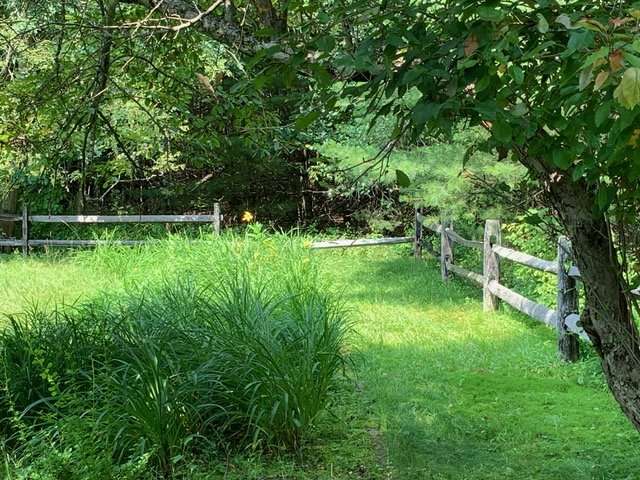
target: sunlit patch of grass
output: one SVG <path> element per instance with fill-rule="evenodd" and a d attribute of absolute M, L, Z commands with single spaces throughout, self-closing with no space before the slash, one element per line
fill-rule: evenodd
<path fill-rule="evenodd" d="M 8 317 L 8 325 L 0 331 L 0 430 L 22 458 L 48 456 L 47 449 L 64 452 L 79 445 L 66 443 L 68 421 L 76 421 L 74 441 L 85 444 L 100 430 L 100 445 L 113 456 L 118 466 L 133 458 L 148 458 L 150 467 L 164 478 L 172 477 L 187 457 L 205 449 L 214 451 L 297 452 L 302 448 L 342 382 L 343 372 L 349 367 L 347 341 L 352 327 L 342 304 L 320 278 L 314 261 L 298 240 L 284 236 L 270 250 L 260 238 L 229 238 L 194 244 L 180 242 L 144 247 L 131 251 L 107 248 L 74 257 L 77 263 L 89 261 L 92 269 L 124 274 L 123 285 L 137 278 L 141 264 L 155 275 L 144 285 L 131 284 L 126 294 L 117 290 L 75 305 L 52 308 L 30 308 L 18 315 Z M 63 471 L 79 472 L 70 458 Z"/>

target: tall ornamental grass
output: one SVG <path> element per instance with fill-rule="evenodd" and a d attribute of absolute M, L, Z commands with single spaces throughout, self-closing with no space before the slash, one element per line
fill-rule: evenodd
<path fill-rule="evenodd" d="M 33 308 L 9 319 L 9 325 L 0 332 L 0 425 L 7 440 L 19 455 L 38 455 L 52 446 L 64 451 L 70 438 L 74 447 L 101 444 L 116 465 L 147 457 L 161 476 L 168 477 L 181 459 L 204 450 L 254 448 L 295 450 L 303 443 L 321 414 L 326 411 L 348 359 L 345 346 L 351 328 L 341 302 L 318 276 L 312 257 L 298 242 L 286 237 L 274 240 L 265 237 L 257 239 L 226 239 L 200 245 L 176 242 L 137 251 L 143 265 L 157 272 L 143 286 L 129 286 L 129 292 L 102 296 L 73 307 L 45 310 Z M 115 248 L 80 254 L 82 261 L 90 260 L 108 268 L 130 268 L 133 252 Z"/>

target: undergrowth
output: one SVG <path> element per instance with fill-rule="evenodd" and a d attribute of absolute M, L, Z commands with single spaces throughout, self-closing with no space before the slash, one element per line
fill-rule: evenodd
<path fill-rule="evenodd" d="M 8 318 L 8 324 L 0 333 L 0 423 L 11 459 L 40 473 L 44 458 L 49 478 L 103 478 L 148 472 L 168 479 L 185 460 L 210 451 L 296 451 L 301 447 L 332 400 L 348 362 L 346 342 L 352 327 L 341 302 L 320 279 L 315 265 L 298 240 L 290 238 L 253 238 L 215 240 L 204 245 L 177 240 L 123 254 L 114 246 L 76 255 L 103 271 L 133 272 L 143 264 L 145 274 L 159 266 L 163 274 L 143 284 L 135 284 L 135 275 L 123 283 L 126 289 L 72 305 L 46 309 L 36 305 Z M 178 259 L 187 261 L 168 267 Z M 95 472 L 86 472 L 88 464 Z"/>

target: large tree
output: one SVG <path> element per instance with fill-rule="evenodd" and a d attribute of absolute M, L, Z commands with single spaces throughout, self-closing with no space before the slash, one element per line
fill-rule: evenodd
<path fill-rule="evenodd" d="M 586 289 L 587 314 L 583 316 L 583 326 L 601 358 L 603 370 L 611 391 L 632 423 L 640 430 L 640 338 L 633 316 L 629 285 L 625 275 L 625 250 L 621 248 L 623 225 L 636 222 L 640 195 L 637 185 L 640 173 L 640 4 L 616 1 L 551 0 L 529 1 L 431 1 L 412 0 L 382 3 L 371 11 L 368 20 L 373 28 L 353 54 L 339 53 L 341 63 L 355 70 L 366 70 L 372 79 L 350 89 L 356 95 L 367 94 L 372 112 L 397 115 L 399 132 L 410 130 L 416 137 L 428 133 L 448 133 L 457 125 L 485 127 L 489 139 L 478 147 L 496 153 L 496 160 L 511 156 L 523 164 L 544 186 L 548 203 L 570 237 Z M 419 100 L 408 107 L 404 98 L 419 91 Z"/>

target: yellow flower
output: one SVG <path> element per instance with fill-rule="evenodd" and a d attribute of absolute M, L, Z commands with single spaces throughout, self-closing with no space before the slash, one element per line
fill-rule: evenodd
<path fill-rule="evenodd" d="M 249 223 L 254 220 L 254 216 L 251 212 L 247 211 L 245 211 L 242 216 L 242 221 L 246 223 Z"/>

